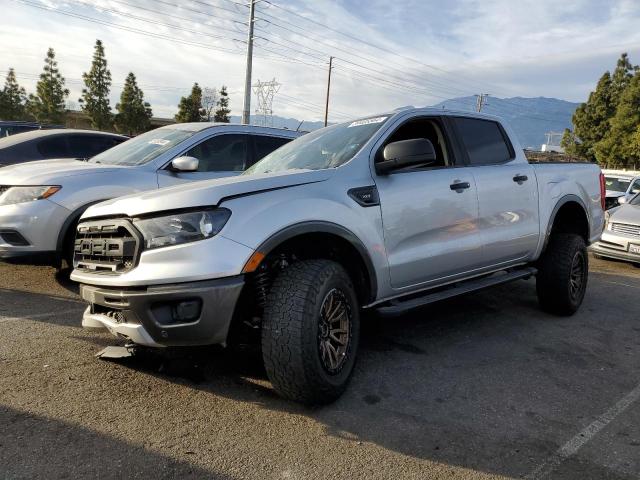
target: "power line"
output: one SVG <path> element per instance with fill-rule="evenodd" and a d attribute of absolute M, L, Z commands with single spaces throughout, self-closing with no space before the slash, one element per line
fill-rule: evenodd
<path fill-rule="evenodd" d="M 438 71 L 447 75 L 453 75 L 452 73 L 435 66 L 418 60 L 403 54 L 373 43 L 356 36 L 349 34 L 318 21 L 298 13 L 269 0 L 263 0 L 263 2 L 283 11 L 302 19 L 329 30 L 333 32 L 355 41 L 404 59 L 423 66 L 432 70 Z"/>

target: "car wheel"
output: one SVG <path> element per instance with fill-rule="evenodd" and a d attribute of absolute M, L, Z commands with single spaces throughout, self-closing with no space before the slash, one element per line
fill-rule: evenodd
<path fill-rule="evenodd" d="M 286 398 L 306 404 L 325 404 L 333 401 L 343 393 L 351 377 L 355 363 L 359 340 L 359 305 L 351 279 L 340 264 L 328 260 L 308 260 L 293 264 L 280 273 L 274 282 L 268 297 L 262 324 L 262 353 L 267 374 L 276 391 Z"/>
<path fill-rule="evenodd" d="M 549 243 L 538 264 L 538 272 L 536 280 L 536 290 L 541 307 L 548 312 L 560 315 L 571 315 L 577 311 L 583 301 L 588 281 L 588 257 L 584 240 L 580 235 L 571 234 L 552 234 Z"/>

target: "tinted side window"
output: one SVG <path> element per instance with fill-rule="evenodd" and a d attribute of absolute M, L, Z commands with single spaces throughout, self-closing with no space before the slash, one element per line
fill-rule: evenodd
<path fill-rule="evenodd" d="M 68 152 L 67 147 L 66 138 L 61 136 L 55 136 L 57 137 L 46 138 L 38 142 L 37 147 L 38 152 L 45 158 L 68 157 Z"/>
<path fill-rule="evenodd" d="M 248 138 L 246 135 L 234 134 L 226 134 L 213 137 L 202 142 L 188 151 L 184 155 L 194 157 L 200 159 L 198 172 L 221 171 L 244 171 L 247 165 L 248 155 Z"/>
<path fill-rule="evenodd" d="M 635 194 L 640 193 L 640 179 L 635 181 L 634 182 L 631 187 L 630 192 L 630 193 Z"/>
<path fill-rule="evenodd" d="M 471 165 L 482 165 L 502 163 L 512 158 L 511 150 L 507 144 L 501 129 L 497 123 L 489 120 L 485 120 L 469 118 L 455 118 L 453 119 L 468 154 Z"/>
<path fill-rule="evenodd" d="M 112 138 L 99 135 L 73 135 L 68 138 L 69 151 L 71 156 L 75 158 L 90 158 L 114 146 L 119 143 Z"/>
<path fill-rule="evenodd" d="M 257 135 L 253 136 L 255 147 L 255 162 L 261 159 L 275 150 L 284 145 L 290 142 L 292 139 L 287 138 L 264 136 L 260 136 Z"/>

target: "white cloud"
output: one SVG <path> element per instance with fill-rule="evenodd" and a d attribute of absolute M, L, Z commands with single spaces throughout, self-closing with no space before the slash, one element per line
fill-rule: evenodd
<path fill-rule="evenodd" d="M 331 93 L 335 120 L 410 104 L 425 105 L 456 96 L 485 92 L 498 96 L 555 96 L 576 101 L 585 99 L 604 69 L 611 69 L 621 51 L 629 51 L 633 60 L 640 63 L 640 6 L 633 0 L 610 1 L 582 0 L 572 2 L 487 0 L 428 1 L 408 0 L 389 2 L 385 0 L 300 0 L 275 3 L 349 35 L 345 36 L 267 4 L 259 4 L 254 67 L 254 80 L 276 78 L 283 86 L 274 103 L 275 114 L 314 120 L 322 118 L 329 55 L 337 56 Z M 62 73 L 67 77 L 74 102 L 80 96 L 82 72 L 88 70 L 95 38 L 103 39 L 114 82 L 112 103 L 116 104 L 121 84 L 129 70 L 134 72 L 157 116 L 173 116 L 180 96 L 186 94 L 195 80 L 205 86 L 229 85 L 233 113 L 239 115 L 242 108 L 242 91 L 244 83 L 244 50 L 246 9 L 230 0 L 81 0 L 75 1 L 27 0 L 34 3 L 174 39 L 209 45 L 210 49 L 142 35 L 40 9 L 10 0 L 0 0 L 3 17 L 0 32 L 0 73 L 15 66 L 21 82 L 32 91 L 47 47 L 55 47 Z M 166 27 L 162 23 L 172 24 L 188 31 Z M 126 17 L 106 10 L 123 12 Z"/>

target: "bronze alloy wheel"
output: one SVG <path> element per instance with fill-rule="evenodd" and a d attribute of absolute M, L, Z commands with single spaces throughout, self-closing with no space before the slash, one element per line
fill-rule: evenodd
<path fill-rule="evenodd" d="M 352 311 L 345 295 L 341 290 L 334 288 L 327 293 L 322 303 L 320 311 L 318 334 L 318 345 L 321 362 L 324 368 L 329 374 L 334 375 L 340 372 L 350 352 Z"/>
<path fill-rule="evenodd" d="M 580 298 L 582 291 L 585 286 L 584 280 L 586 267 L 584 254 L 581 250 L 575 253 L 571 266 L 570 279 L 570 292 L 571 296 L 574 300 Z"/>

